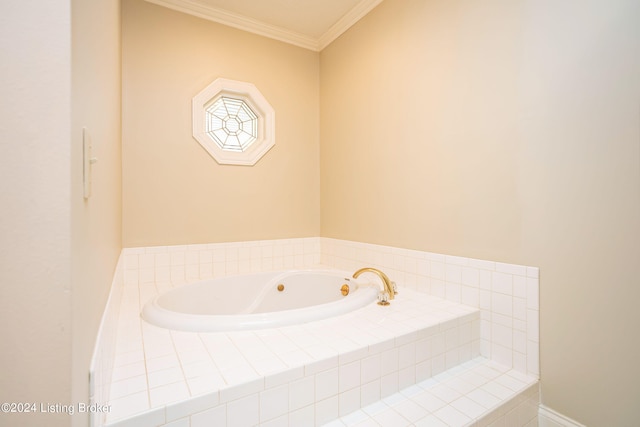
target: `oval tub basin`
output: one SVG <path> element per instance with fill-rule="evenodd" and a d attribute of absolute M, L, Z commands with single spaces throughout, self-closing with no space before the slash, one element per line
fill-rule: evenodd
<path fill-rule="evenodd" d="M 331 270 L 297 270 L 281 272 L 261 273 L 215 279 L 188 284 L 168 291 L 146 303 L 141 316 L 151 324 L 165 328 L 196 332 L 213 332 L 269 328 L 303 323 L 344 314 L 374 302 L 377 297 L 378 289 L 364 281 L 353 279 L 348 273 Z M 344 296 L 340 289 L 346 284 L 349 288 L 349 294 Z"/>

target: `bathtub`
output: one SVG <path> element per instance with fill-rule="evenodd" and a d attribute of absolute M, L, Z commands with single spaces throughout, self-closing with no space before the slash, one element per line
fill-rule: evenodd
<path fill-rule="evenodd" d="M 192 283 L 170 290 L 146 303 L 142 311 L 143 319 L 156 326 L 177 330 L 197 332 L 213 332 L 269 328 L 303 323 L 335 316 L 352 311 L 374 302 L 380 288 L 361 279 L 353 279 L 349 273 L 333 270 L 296 270 L 292 271 L 261 273 L 216 279 Z M 343 295 L 343 285 L 348 286 L 348 295 Z"/>

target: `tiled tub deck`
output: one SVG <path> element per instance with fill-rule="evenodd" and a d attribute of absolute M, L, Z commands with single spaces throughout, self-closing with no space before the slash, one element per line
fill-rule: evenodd
<path fill-rule="evenodd" d="M 374 304 L 345 315 L 295 326 L 261 330 L 223 333 L 195 333 L 166 330 L 149 324 L 140 318 L 141 304 L 166 288 L 151 283 L 124 287 L 120 309 L 117 342 L 106 425 L 111 427 L 144 426 L 198 427 L 203 426 L 238 426 L 391 425 L 460 425 L 533 426 L 537 405 L 537 380 L 480 356 L 480 310 L 403 288 L 389 307 Z"/>

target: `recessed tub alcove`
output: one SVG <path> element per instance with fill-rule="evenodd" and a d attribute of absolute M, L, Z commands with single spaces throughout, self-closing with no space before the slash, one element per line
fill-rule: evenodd
<path fill-rule="evenodd" d="M 506 422 L 511 426 L 535 426 L 538 402 L 537 309 L 538 272 L 535 268 L 322 238 L 310 238 L 214 245 L 124 249 L 96 348 L 92 370 L 92 402 L 110 404 L 112 410 L 104 417 L 94 414 L 91 425 L 124 426 L 285 425 L 349 425 L 368 420 L 402 419 L 410 425 L 488 425 L 493 422 Z M 398 283 L 399 294 L 389 307 L 380 307 L 373 302 L 348 313 L 295 325 L 225 332 L 187 332 L 153 326 L 139 317 L 143 306 L 149 301 L 170 290 L 217 276 L 317 267 L 353 271 L 363 266 L 377 266 Z"/>

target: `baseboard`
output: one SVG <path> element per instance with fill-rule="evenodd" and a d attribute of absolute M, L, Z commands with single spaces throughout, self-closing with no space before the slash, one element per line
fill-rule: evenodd
<path fill-rule="evenodd" d="M 586 427 L 586 426 L 564 415 L 557 412 L 550 408 L 540 404 L 538 412 L 538 419 L 539 427 Z"/>

